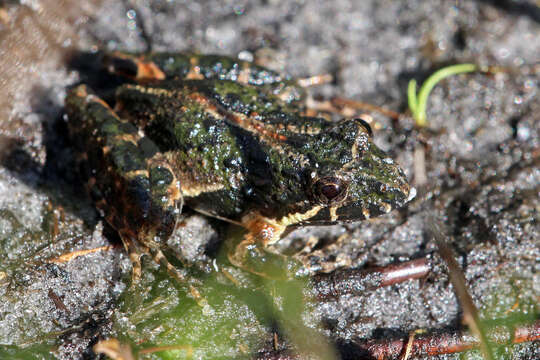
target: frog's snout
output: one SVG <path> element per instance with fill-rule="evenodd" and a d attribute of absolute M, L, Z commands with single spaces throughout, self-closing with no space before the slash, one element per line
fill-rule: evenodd
<path fill-rule="evenodd" d="M 388 213 L 394 209 L 404 206 L 417 192 L 410 187 L 407 177 L 404 172 L 396 162 L 386 153 L 370 142 L 366 151 L 357 161 L 354 171 L 349 174 L 350 178 L 347 198 L 336 210 L 337 218 L 342 221 L 352 221 L 366 219 Z"/>

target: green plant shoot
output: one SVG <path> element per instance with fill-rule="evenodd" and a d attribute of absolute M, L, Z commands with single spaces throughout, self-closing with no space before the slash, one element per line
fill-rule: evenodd
<path fill-rule="evenodd" d="M 422 85 L 418 94 L 416 92 L 417 84 L 415 79 L 410 80 L 407 92 L 409 109 L 410 109 L 417 125 L 423 127 L 427 125 L 426 116 L 426 107 L 429 94 L 435 85 L 440 81 L 447 77 L 458 74 L 476 71 L 480 68 L 474 64 L 457 64 L 459 65 L 454 65 L 443 68 L 433 73 Z"/>

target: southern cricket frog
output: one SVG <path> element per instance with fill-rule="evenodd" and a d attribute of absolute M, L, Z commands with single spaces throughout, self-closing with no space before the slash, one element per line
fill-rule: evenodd
<path fill-rule="evenodd" d="M 390 157 L 373 143 L 371 129 L 363 120 L 349 119 L 333 122 L 322 118 L 304 116 L 301 110 L 302 88 L 295 81 L 253 64 L 222 56 L 165 53 L 145 55 L 116 54 L 108 55 L 106 63 L 112 72 L 129 78 L 116 91 L 116 101 L 113 108 L 83 84 L 69 91 L 66 102 L 69 130 L 80 158 L 80 167 L 96 205 L 110 225 L 118 232 L 133 261 L 135 278 L 140 275 L 140 253 L 149 253 L 168 264 L 161 250 L 174 229 L 183 205 L 207 215 L 239 224 L 246 229 L 245 235 L 229 250 L 229 259 L 232 264 L 258 274 L 273 277 L 290 277 L 296 269 L 286 257 L 267 251 L 267 246 L 276 242 L 291 228 L 297 226 L 341 223 L 365 219 L 387 213 L 403 205 L 408 200 L 410 188 L 404 173 Z"/>

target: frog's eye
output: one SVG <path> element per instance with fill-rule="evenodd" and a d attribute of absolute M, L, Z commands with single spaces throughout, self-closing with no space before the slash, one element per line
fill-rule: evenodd
<path fill-rule="evenodd" d="M 319 179 L 314 183 L 313 188 L 313 193 L 321 203 L 328 204 L 335 203 L 344 200 L 347 194 L 347 188 L 348 184 L 342 180 L 336 177 L 325 177 Z"/>
<path fill-rule="evenodd" d="M 360 118 L 356 118 L 355 120 L 359 122 L 361 126 L 365 129 L 369 136 L 369 137 L 373 137 L 373 134 L 371 126 L 364 120 Z"/>

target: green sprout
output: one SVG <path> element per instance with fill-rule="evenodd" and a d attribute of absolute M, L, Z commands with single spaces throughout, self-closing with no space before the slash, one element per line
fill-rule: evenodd
<path fill-rule="evenodd" d="M 418 94 L 416 93 L 417 85 L 416 80 L 412 79 L 409 81 L 407 92 L 409 109 L 410 109 L 417 125 L 423 127 L 427 125 L 426 118 L 426 109 L 427 99 L 432 89 L 438 82 L 447 77 L 458 74 L 476 71 L 480 68 L 474 64 L 457 64 L 459 65 L 454 65 L 443 68 L 433 73 L 422 85 Z"/>

